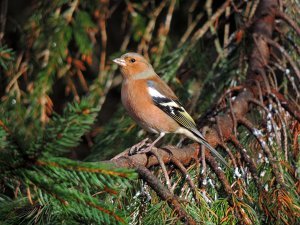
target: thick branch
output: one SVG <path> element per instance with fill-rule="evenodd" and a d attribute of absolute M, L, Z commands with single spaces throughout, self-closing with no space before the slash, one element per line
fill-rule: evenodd
<path fill-rule="evenodd" d="M 161 149 L 157 149 L 158 153 L 162 159 L 165 164 L 170 163 L 172 158 L 172 156 L 176 157 L 182 164 L 187 165 L 191 163 L 194 159 L 197 159 L 199 151 L 198 145 L 189 145 L 182 148 L 178 148 L 173 146 L 166 146 L 165 149 L 159 148 Z M 132 167 L 131 162 L 134 162 L 144 166 L 147 167 L 158 165 L 159 163 L 156 157 L 152 155 L 150 157 L 146 154 L 138 154 L 130 156 L 125 156 L 107 161 L 105 162 L 112 163 L 117 167 L 125 167 L 130 168 Z"/>

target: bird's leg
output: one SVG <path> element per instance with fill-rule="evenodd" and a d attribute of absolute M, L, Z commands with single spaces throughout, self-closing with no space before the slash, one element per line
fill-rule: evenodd
<path fill-rule="evenodd" d="M 152 149 L 159 140 L 163 137 L 164 137 L 165 133 L 163 132 L 161 133 L 160 133 L 158 138 L 149 146 L 147 148 L 140 151 L 137 153 L 146 153 L 152 150 Z"/>

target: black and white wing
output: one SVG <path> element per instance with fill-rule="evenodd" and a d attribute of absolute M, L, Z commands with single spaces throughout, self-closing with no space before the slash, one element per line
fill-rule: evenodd
<path fill-rule="evenodd" d="M 200 143 L 205 145 L 216 157 L 220 159 L 223 164 L 229 168 L 228 164 L 222 156 L 207 142 L 203 136 L 198 130 L 194 121 L 190 115 L 186 111 L 170 88 L 165 84 L 156 85 L 155 81 L 149 80 L 151 81 L 147 81 L 148 91 L 155 105 L 167 114 L 177 122 L 181 126 L 185 128 L 195 135 Z"/>
<path fill-rule="evenodd" d="M 179 124 L 194 133 L 194 132 L 198 132 L 199 133 L 196 128 L 196 125 L 194 121 L 191 116 L 187 113 L 183 106 L 182 106 L 178 100 L 171 97 L 169 97 L 171 93 L 172 95 L 170 96 L 175 96 L 172 91 L 168 97 L 164 91 L 158 89 L 154 81 L 149 81 L 147 82 L 148 86 L 148 91 L 155 105 L 167 114 L 172 118 Z"/>

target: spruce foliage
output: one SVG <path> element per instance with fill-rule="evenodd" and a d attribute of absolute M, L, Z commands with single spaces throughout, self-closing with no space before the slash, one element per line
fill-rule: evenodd
<path fill-rule="evenodd" d="M 60 81 L 70 82 L 72 71 L 79 72 L 85 70 L 84 64 L 78 58 L 70 62 L 73 54 L 84 56 L 92 53 L 93 45 L 87 33 L 87 29 L 94 29 L 95 25 L 87 8 L 81 8 L 76 0 L 71 5 L 66 1 L 57 1 L 45 2 L 39 1 L 33 10 L 31 14 L 23 24 L 22 36 L 18 40 L 23 52 L 16 52 L 5 45 L 0 47 L 0 65 L 5 86 L 0 105 L 0 186 L 1 190 L 0 205 L 0 219 L 3 224 L 125 224 L 129 221 L 128 216 L 116 203 L 118 198 L 122 196 L 123 190 L 131 186 L 129 180 L 136 179 L 136 173 L 132 170 L 115 168 L 108 163 L 84 162 L 69 158 L 70 153 L 82 142 L 85 134 L 91 130 L 101 107 L 93 100 L 91 93 L 88 97 L 80 97 L 65 103 L 61 113 L 54 112 L 51 96 L 55 96 L 55 92 L 60 91 L 57 85 Z"/>

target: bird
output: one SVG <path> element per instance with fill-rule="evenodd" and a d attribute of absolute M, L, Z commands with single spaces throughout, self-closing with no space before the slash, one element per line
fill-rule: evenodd
<path fill-rule="evenodd" d="M 159 135 L 144 152 L 151 151 L 155 144 L 168 133 L 174 133 L 183 135 L 203 145 L 209 149 L 211 153 L 217 157 L 225 166 L 229 167 L 226 161 L 206 140 L 197 128 L 195 121 L 193 119 L 180 103 L 178 98 L 169 86 L 157 75 L 152 66 L 141 54 L 130 52 L 112 60 L 119 66 L 123 78 L 121 92 L 121 99 L 124 106 L 130 116 L 145 130 Z"/>

